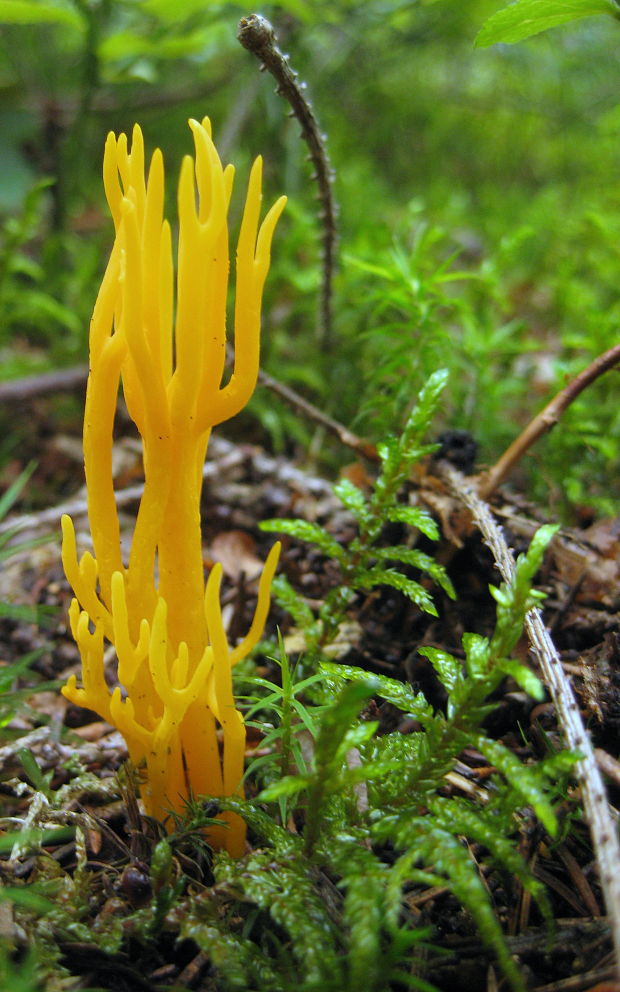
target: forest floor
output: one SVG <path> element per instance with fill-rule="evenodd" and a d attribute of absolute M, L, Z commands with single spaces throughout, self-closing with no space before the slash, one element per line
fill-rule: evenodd
<path fill-rule="evenodd" d="M 49 541 L 8 558 L 0 576 L 0 601 L 38 609 L 38 621 L 0 617 L 0 665 L 11 665 L 33 650 L 38 656 L 13 686 L 20 700 L 0 731 L 0 815 L 9 824 L 27 824 L 33 796 L 20 751 L 31 752 L 51 793 L 70 782 L 78 767 L 96 774 L 109 788 L 108 795 L 83 794 L 67 804 L 67 811 L 88 810 L 100 826 L 85 837 L 88 870 L 104 875 L 99 904 L 90 907 L 93 931 L 104 914 L 134 911 L 142 899 L 135 856 L 136 811 L 115 783 L 127 754 L 123 738 L 97 715 L 72 707 L 56 688 L 79 669 L 79 657 L 65 620 L 71 595 L 60 564 L 59 513 L 72 511 L 79 539 L 88 540 L 83 501 L 79 403 L 65 397 L 35 397 L 14 405 L 4 419 L 20 440 L 2 473 L 1 488 L 9 486 L 33 457 L 38 463 L 27 490 L 29 520 L 18 540 L 48 533 Z M 544 618 L 577 696 L 614 808 L 620 805 L 620 520 L 585 520 L 581 530 L 562 529 L 553 542 L 536 585 L 545 591 Z M 551 847 L 533 818 L 530 833 L 521 837 L 521 852 L 549 892 L 557 928 L 549 940 L 527 897 L 490 878 L 496 911 L 530 990 L 614 989 L 609 931 L 587 828 L 580 819 L 578 789 L 566 794 L 565 813 L 575 824 Z M 246 626 L 253 607 L 257 573 L 273 538 L 258 531 L 256 522 L 275 517 L 301 518 L 326 526 L 339 542 L 351 539 L 353 524 L 326 481 L 250 443 L 233 444 L 216 435 L 210 447 L 203 500 L 205 564 L 222 561 L 225 579 L 223 598 L 231 638 Z M 445 696 L 430 664 L 416 649 L 430 644 L 462 657 L 461 636 L 468 630 L 487 635 L 493 629 L 494 603 L 487 586 L 500 582 L 493 560 L 478 533 L 452 504 L 437 517 L 444 537 L 428 550 L 445 563 L 458 595 L 454 601 L 434 589 L 439 617 L 427 616 L 395 590 L 384 589 L 357 597 L 337 645 L 337 660 L 414 684 L 435 707 L 441 707 Z M 187 940 L 179 947 L 171 937 L 147 972 L 135 967 L 125 954 L 108 956 L 79 940 L 65 940 L 60 951 L 84 984 L 66 986 L 123 990 L 163 988 L 212 989 L 204 960 Z M 488 957 L 470 921 L 453 898 L 432 888 L 407 896 L 417 923 L 433 927 L 434 941 L 445 951 L 431 980 L 438 989 L 492 989 Z M 562 742 L 552 701 L 537 703 L 508 681 L 498 696 L 487 730 L 524 760 L 535 760 Z M 280 569 L 314 606 L 337 579 L 335 564 L 302 543 L 285 537 Z M 130 533 L 136 509 L 141 467 L 139 444 L 121 423 L 116 445 L 116 481 L 123 529 Z M 515 552 L 524 550 L 545 513 L 506 487 L 492 501 L 494 513 Z M 463 753 L 445 791 L 482 788 L 491 770 L 474 750 Z M 0 872 L 5 886 L 37 877 L 37 859 L 32 852 L 3 851 Z M 79 856 L 74 838 L 61 837 L 43 845 L 47 856 L 66 872 L 75 871 Z M 27 939 L 4 902 L 0 902 L 0 941 L 19 949 Z M 275 607 L 269 621 L 271 634 L 278 623 L 292 657 L 300 637 L 285 614 Z M 449 505 L 444 483 L 433 475 L 432 463 L 414 484 L 434 491 L 434 507 Z M 409 729 L 386 704 L 377 708 L 380 730 Z M 258 659 L 265 676 L 277 678 L 276 669 L 268 659 Z M 358 463 L 352 469 L 359 485 L 368 470 Z M 532 662 L 525 639 L 519 646 L 520 659 Z M 4 528 L 27 510 L 16 504 Z M 261 746 L 257 737 L 249 739 L 251 749 Z M 36 683 L 53 683 L 41 692 Z"/>

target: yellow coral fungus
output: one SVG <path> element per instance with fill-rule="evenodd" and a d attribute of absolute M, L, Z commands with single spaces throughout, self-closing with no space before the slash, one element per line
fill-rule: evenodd
<path fill-rule="evenodd" d="M 171 230 L 164 216 L 164 166 L 159 148 L 153 153 L 146 181 L 141 128 L 135 126 L 130 149 L 125 135 L 107 137 L 104 160 L 104 186 L 117 234 L 93 314 L 90 333 L 90 365 L 84 421 L 84 453 L 89 518 L 94 554 L 84 553 L 78 561 L 74 528 L 70 517 L 63 517 L 63 565 L 75 594 L 69 620 L 82 657 L 82 688 L 73 675 L 62 692 L 73 703 L 93 709 L 123 732 L 132 762 L 147 769 L 143 797 L 146 813 L 164 819 L 167 810 L 180 810 L 190 794 L 223 797 L 241 794 L 246 729 L 232 695 L 231 667 L 251 650 L 262 634 L 279 547 L 271 549 L 260 581 L 255 616 L 245 640 L 233 649 L 228 644 L 218 601 L 222 567 L 215 565 L 204 585 L 200 516 L 202 470 L 211 428 L 239 412 L 254 391 L 258 371 L 261 297 L 269 266 L 271 237 L 286 200 L 281 196 L 260 224 L 261 158 L 252 167 L 237 248 L 234 322 L 235 360 L 231 379 L 222 387 L 226 342 L 226 307 L 229 267 L 227 213 L 233 185 L 233 166 L 222 167 L 207 120 L 191 122 L 196 156 L 183 159 L 178 192 L 179 234 L 175 293 Z M 126 565 L 122 559 L 112 473 L 112 433 L 120 381 L 127 407 L 142 437 L 145 484 Z M 239 817 L 222 814 L 227 826 L 211 830 L 210 840 L 236 857 L 243 851 L 245 827 Z M 104 641 L 116 647 L 119 685 L 111 693 L 104 677 Z"/>

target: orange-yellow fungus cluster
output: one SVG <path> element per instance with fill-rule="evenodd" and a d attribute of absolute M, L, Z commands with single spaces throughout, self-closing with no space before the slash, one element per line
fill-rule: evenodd
<path fill-rule="evenodd" d="M 222 167 L 207 120 L 191 122 L 196 156 L 183 159 L 178 192 L 179 233 L 175 291 L 171 230 L 164 216 L 164 166 L 159 148 L 153 153 L 146 181 L 142 132 L 135 126 L 130 149 L 125 135 L 108 135 L 104 160 L 104 186 L 117 234 L 93 314 L 90 335 L 90 365 L 84 421 L 84 453 L 89 518 L 94 554 L 84 553 L 78 561 L 73 520 L 63 517 L 63 567 L 76 596 L 70 607 L 71 628 L 82 657 L 82 688 L 72 675 L 62 693 L 74 703 L 94 710 L 123 732 L 132 762 L 145 767 L 144 804 L 147 813 L 163 820 L 168 810 L 180 811 L 190 794 L 223 797 L 241 794 L 245 739 L 244 719 L 234 705 L 231 669 L 259 641 L 264 625 L 280 546 L 272 548 L 261 577 L 255 615 L 247 636 L 237 647 L 229 647 L 219 604 L 221 567 L 217 564 L 204 582 L 200 514 L 202 471 L 211 428 L 241 411 L 254 390 L 258 371 L 262 290 L 269 267 L 272 235 L 286 200 L 281 196 L 260 225 L 261 159 L 254 161 L 237 246 L 234 324 L 235 360 L 231 380 L 222 387 L 226 345 L 226 307 L 229 267 L 227 213 L 233 185 L 233 166 Z M 145 483 L 127 563 L 122 560 L 112 472 L 113 427 L 120 381 L 127 407 L 142 437 Z M 237 857 L 244 848 L 245 826 L 238 816 L 222 814 L 225 825 L 210 832 L 210 841 Z M 119 686 L 110 691 L 104 676 L 104 641 L 116 647 Z"/>

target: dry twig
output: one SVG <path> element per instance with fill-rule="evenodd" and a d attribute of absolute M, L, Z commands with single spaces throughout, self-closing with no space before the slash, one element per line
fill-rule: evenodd
<path fill-rule="evenodd" d="M 620 978 L 620 872 L 620 845 L 592 744 L 584 724 L 570 683 L 563 669 L 560 658 L 544 625 L 540 610 L 534 609 L 527 614 L 525 625 L 529 640 L 551 694 L 562 730 L 569 748 L 580 753 L 581 757 L 576 766 L 576 776 L 580 786 L 586 820 L 589 824 L 614 944 L 617 970 Z M 488 506 L 479 496 L 471 482 L 448 463 L 442 461 L 440 470 L 455 496 L 467 506 L 492 553 L 504 581 L 510 582 L 514 575 L 514 558 L 507 545 L 501 529 L 494 519 Z"/>
<path fill-rule="evenodd" d="M 359 455 L 373 461 L 378 461 L 379 457 L 375 445 L 361 438 L 337 421 L 326 414 L 289 387 L 275 379 L 266 372 L 259 370 L 258 380 L 288 404 L 296 413 L 300 413 L 316 423 L 337 437 L 341 443 L 355 451 Z"/>
<path fill-rule="evenodd" d="M 544 434 L 552 429 L 559 420 L 561 415 L 583 390 L 604 373 L 620 363 L 620 345 L 616 345 L 598 357 L 551 400 L 536 416 L 502 455 L 492 468 L 481 476 L 478 485 L 478 494 L 483 499 L 487 499 L 493 493 L 531 446 Z"/>
<path fill-rule="evenodd" d="M 13 403 L 29 400 L 35 397 L 85 386 L 88 373 L 88 367 L 83 365 L 29 376 L 0 383 L 0 403 Z"/>

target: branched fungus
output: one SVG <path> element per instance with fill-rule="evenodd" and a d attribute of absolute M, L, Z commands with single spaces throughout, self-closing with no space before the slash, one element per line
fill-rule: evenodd
<path fill-rule="evenodd" d="M 147 814 L 164 820 L 168 810 L 181 811 L 189 795 L 229 796 L 242 794 L 245 725 L 233 699 L 231 668 L 253 648 L 262 634 L 280 546 L 272 547 L 260 581 L 255 615 L 246 638 L 236 647 L 229 647 L 220 607 L 221 566 L 215 565 L 205 583 L 200 518 L 201 475 L 211 428 L 239 412 L 254 391 L 258 370 L 262 290 L 269 266 L 272 235 L 286 200 L 281 196 L 260 224 L 261 158 L 252 167 L 237 248 L 234 323 L 235 359 L 231 379 L 223 386 L 229 258 L 227 215 L 233 184 L 234 167 L 222 167 L 207 120 L 191 122 L 196 156 L 183 159 L 178 192 L 179 232 L 175 291 L 171 229 L 164 217 L 164 170 L 161 150 L 154 151 L 146 181 L 142 132 L 135 126 L 130 149 L 125 135 L 107 137 L 104 160 L 104 184 L 117 235 L 94 310 L 90 333 L 90 364 L 84 423 L 84 453 L 89 518 L 94 554 L 85 552 L 78 561 L 73 521 L 63 517 L 63 567 L 76 596 L 70 607 L 70 624 L 82 658 L 82 687 L 72 675 L 62 693 L 74 703 L 92 709 L 122 731 L 132 762 L 145 768 L 143 799 Z M 120 382 L 127 408 L 142 438 L 145 483 L 127 562 L 123 563 L 112 473 L 113 426 Z M 212 829 L 209 840 L 237 857 L 244 849 L 245 826 L 239 817 L 223 813 L 224 826 Z M 104 676 L 104 642 L 116 647 L 119 685 L 110 692 Z"/>

